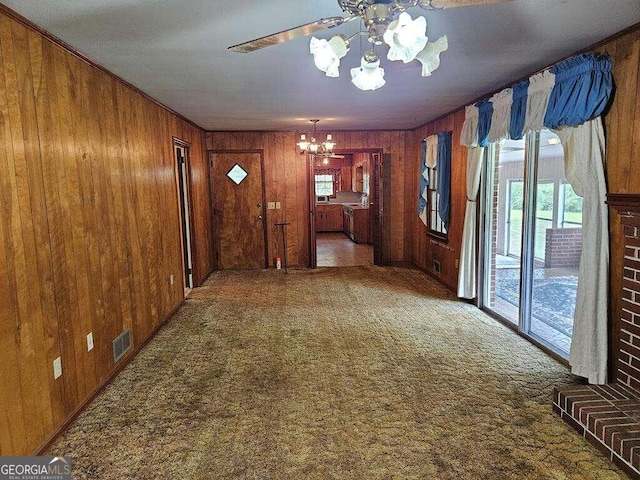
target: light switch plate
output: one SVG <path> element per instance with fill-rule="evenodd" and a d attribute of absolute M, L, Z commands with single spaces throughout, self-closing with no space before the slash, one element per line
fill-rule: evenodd
<path fill-rule="evenodd" d="M 275 202 L 275 208 L 277 209 L 281 209 L 281 205 L 280 202 Z"/>
<path fill-rule="evenodd" d="M 170 276 L 170 285 L 173 285 L 174 283 L 174 276 L 172 273 Z"/>
<path fill-rule="evenodd" d="M 94 344 L 92 332 L 91 331 L 88 335 L 87 333 L 87 351 L 91 351 L 94 347 Z"/>
<path fill-rule="evenodd" d="M 273 209 L 277 208 L 275 206 L 275 202 L 268 202 L 268 209 Z"/>
<path fill-rule="evenodd" d="M 57 357 L 53 362 L 54 376 L 55 379 L 58 379 L 62 374 L 62 370 L 61 357 Z"/>

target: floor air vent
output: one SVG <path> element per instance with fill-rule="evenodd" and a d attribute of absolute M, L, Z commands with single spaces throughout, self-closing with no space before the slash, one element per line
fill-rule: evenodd
<path fill-rule="evenodd" d="M 129 350 L 131 346 L 131 342 L 130 329 L 127 329 L 112 341 L 113 347 L 113 351 L 114 363 L 118 362 Z"/>

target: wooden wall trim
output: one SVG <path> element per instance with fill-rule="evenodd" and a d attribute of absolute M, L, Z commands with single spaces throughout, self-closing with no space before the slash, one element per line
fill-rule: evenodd
<path fill-rule="evenodd" d="M 628 193 L 611 193 L 607 194 L 607 198 L 606 203 L 617 210 L 621 212 L 630 211 L 636 212 L 640 212 L 640 193 L 636 194 Z"/>
<path fill-rule="evenodd" d="M 3 13 L 28 28 L 35 31 L 50 41 L 74 56 L 112 78 L 157 105 L 184 121 L 197 128 L 205 132 L 205 129 L 191 120 L 179 113 L 173 110 L 140 89 L 109 70 L 98 62 L 85 55 L 61 39 L 32 22 L 28 19 L 1 3 L 0 4 L 0 14 Z"/>

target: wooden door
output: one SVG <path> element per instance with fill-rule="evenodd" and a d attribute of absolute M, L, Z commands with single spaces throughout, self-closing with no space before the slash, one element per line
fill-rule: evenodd
<path fill-rule="evenodd" d="M 214 229 L 216 252 L 216 268 L 221 270 L 232 269 L 248 269 L 267 268 L 265 211 L 264 198 L 263 159 L 262 151 L 213 151 L 211 158 L 211 180 L 212 184 Z"/>
<path fill-rule="evenodd" d="M 188 184 L 188 145 L 174 138 L 174 147 L 176 155 L 178 178 L 178 189 L 180 206 L 181 224 L 181 232 L 184 268 L 184 288 L 187 290 L 193 288 L 193 274 L 191 232 L 190 198 Z"/>
<path fill-rule="evenodd" d="M 309 226 L 310 236 L 309 247 L 310 245 L 309 256 L 310 260 L 309 265 L 312 269 L 317 267 L 316 222 L 316 205 L 315 182 L 315 155 L 307 155 L 307 202 L 309 210 Z"/>
<path fill-rule="evenodd" d="M 375 153 L 371 156 L 373 176 L 372 177 L 372 190 L 369 195 L 370 209 L 370 223 L 372 226 L 372 236 L 374 255 L 374 265 L 384 265 L 385 261 L 384 248 L 386 241 L 384 230 L 386 226 L 384 217 L 385 211 L 385 203 L 388 203 L 388 188 L 384 189 L 385 176 L 390 169 L 390 159 L 388 154 Z"/>

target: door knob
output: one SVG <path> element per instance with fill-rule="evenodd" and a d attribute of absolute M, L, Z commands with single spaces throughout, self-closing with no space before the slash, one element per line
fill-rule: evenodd
<path fill-rule="evenodd" d="M 257 217 L 258 218 L 256 219 L 261 221 L 262 219 L 262 215 L 258 215 Z"/>

